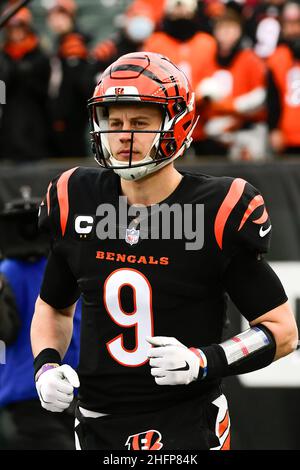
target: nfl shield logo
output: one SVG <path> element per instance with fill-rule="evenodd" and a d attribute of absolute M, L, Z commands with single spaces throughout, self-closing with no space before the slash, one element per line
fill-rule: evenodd
<path fill-rule="evenodd" d="M 129 229 L 126 229 L 126 232 L 125 241 L 131 245 L 137 244 L 139 240 L 139 237 L 140 231 L 133 228 Z"/>

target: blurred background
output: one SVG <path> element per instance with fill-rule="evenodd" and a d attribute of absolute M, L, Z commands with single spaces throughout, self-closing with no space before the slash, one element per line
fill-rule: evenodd
<path fill-rule="evenodd" d="M 268 258 L 283 282 L 299 323 L 300 309 L 300 2 L 276 0 L 256 1 L 180 0 L 32 0 L 0 29 L 0 448 L 53 449 L 72 449 L 72 407 L 64 416 L 53 419 L 40 409 L 34 386 L 29 338 L 29 327 L 35 299 L 38 293 L 49 245 L 36 230 L 37 211 L 51 178 L 60 172 L 77 165 L 95 166 L 89 146 L 88 116 L 86 103 L 104 69 L 121 55 L 129 52 L 146 50 L 165 54 L 186 73 L 195 91 L 199 121 L 194 133 L 194 142 L 186 155 L 177 161 L 178 168 L 196 172 L 245 178 L 263 193 L 273 224 L 272 246 Z M 233 449 L 300 449 L 299 423 L 300 351 L 296 352 L 261 371 L 225 380 L 224 387 L 231 409 Z M 245 327 L 239 312 L 231 305 L 225 335 L 230 336 Z M 75 368 L 78 359 L 80 305 L 69 360 Z M 5 15 L 18 1 L 0 0 L 0 15 Z"/>

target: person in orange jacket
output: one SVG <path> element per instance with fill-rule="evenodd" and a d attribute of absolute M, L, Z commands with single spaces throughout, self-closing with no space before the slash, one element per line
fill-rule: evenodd
<path fill-rule="evenodd" d="M 200 30 L 197 8 L 198 8 L 197 0 L 166 0 L 165 5 L 164 18 L 161 31 L 154 32 L 148 39 L 143 46 L 143 50 L 159 53 L 166 56 L 180 68 L 184 72 L 194 88 L 205 75 L 208 58 L 213 56 L 216 50 L 216 40 L 209 34 Z M 200 120 L 197 125 L 193 134 L 194 142 L 200 140 L 203 136 L 202 125 Z"/>
<path fill-rule="evenodd" d="M 138 51 L 143 49 L 143 44 L 148 37 L 153 33 L 157 19 L 153 14 L 153 5 L 147 2 L 141 1 L 135 1 L 130 6 L 122 17 L 118 29 L 109 37 L 99 42 L 93 49 L 91 53 L 91 58 L 94 62 L 95 66 L 95 74 L 100 74 L 115 60 L 122 55 L 129 53 Z"/>
<path fill-rule="evenodd" d="M 270 131 L 270 144 L 274 152 L 278 154 L 282 153 L 289 154 L 300 154 L 300 5 L 295 2 L 287 2 L 283 9 L 282 18 L 282 41 L 269 59 L 268 64 L 270 70 L 268 84 L 268 123 Z"/>
<path fill-rule="evenodd" d="M 202 76 L 202 68 L 207 56 L 215 50 L 216 46 L 215 41 L 212 36 L 199 30 L 199 26 L 197 20 L 197 0 L 182 0 L 179 2 L 176 0 L 166 0 L 164 21 L 162 25 L 162 30 L 153 33 L 144 44 L 143 49 L 152 52 L 156 52 L 166 56 L 178 66 L 187 76 L 193 87 L 199 80 L 198 76 Z"/>
<path fill-rule="evenodd" d="M 5 100 L 0 96 L 0 159 L 9 159 L 17 162 L 36 161 L 47 157 L 49 153 L 48 143 L 47 111 L 45 106 L 50 72 L 50 66 L 48 57 L 41 47 L 38 35 L 34 29 L 34 23 L 30 10 L 23 8 L 9 20 L 4 29 L 3 42 L 0 52 L 0 83 L 5 85 Z"/>
<path fill-rule="evenodd" d="M 203 108 L 204 131 L 207 141 L 200 143 L 198 150 L 201 153 L 226 153 L 229 148 L 229 157 L 234 160 L 243 159 L 247 160 L 264 158 L 266 154 L 267 130 L 264 121 L 265 117 L 263 111 L 266 96 L 265 83 L 265 64 L 256 56 L 253 51 L 244 44 L 241 17 L 232 12 L 228 12 L 223 16 L 216 20 L 214 31 L 218 46 L 215 54 L 206 65 L 206 77 L 200 81 L 196 89 L 196 98 Z"/>
<path fill-rule="evenodd" d="M 88 121 L 88 117 L 85 107 L 86 101 L 94 85 L 94 74 L 88 59 L 88 44 L 89 38 L 78 29 L 76 24 L 77 6 L 74 0 L 54 0 L 47 11 L 47 21 L 49 28 L 55 36 L 55 51 L 51 61 L 51 75 L 49 87 L 49 106 L 51 141 L 51 157 L 83 157 L 87 155 L 86 132 Z"/>
<path fill-rule="evenodd" d="M 129 6 L 126 11 L 127 16 L 131 17 L 142 12 L 147 12 L 147 16 L 156 24 L 159 24 L 163 17 L 164 13 L 164 9 L 166 0 L 133 0 Z"/>

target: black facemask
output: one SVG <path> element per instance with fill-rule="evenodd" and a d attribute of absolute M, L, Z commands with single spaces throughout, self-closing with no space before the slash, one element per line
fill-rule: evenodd
<path fill-rule="evenodd" d="M 193 20 L 183 19 L 171 20 L 166 18 L 163 23 L 163 31 L 176 39 L 182 41 L 186 41 L 193 37 L 199 29 L 199 27 L 196 21 L 192 19 Z"/>
<path fill-rule="evenodd" d="M 295 59 L 296 59 L 300 60 L 300 37 L 299 37 L 292 40 L 286 40 L 285 42 L 291 51 Z"/>

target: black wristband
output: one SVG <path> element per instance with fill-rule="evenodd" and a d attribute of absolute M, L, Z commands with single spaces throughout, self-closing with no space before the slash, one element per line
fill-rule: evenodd
<path fill-rule="evenodd" d="M 226 377 L 228 370 L 228 365 L 225 353 L 222 347 L 218 344 L 213 344 L 206 347 L 202 347 L 201 350 L 205 354 L 207 361 L 207 373 L 206 378 L 208 379 Z M 202 379 L 201 375 L 199 375 L 199 379 Z"/>
<path fill-rule="evenodd" d="M 61 362 L 61 357 L 58 351 L 54 349 L 50 348 L 46 348 L 39 353 L 34 360 L 34 377 L 38 371 L 44 364 L 49 363 L 56 363 L 60 365 L 61 365 L 62 361 Z"/>

